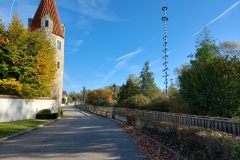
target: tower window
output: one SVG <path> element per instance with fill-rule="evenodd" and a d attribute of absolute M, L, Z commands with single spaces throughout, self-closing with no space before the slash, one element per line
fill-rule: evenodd
<path fill-rule="evenodd" d="M 45 27 L 49 27 L 49 20 L 45 20 Z"/>
<path fill-rule="evenodd" d="M 57 62 L 57 69 L 60 69 L 60 62 Z"/>
<path fill-rule="evenodd" d="M 57 49 L 60 50 L 61 50 L 61 41 L 57 40 Z"/>

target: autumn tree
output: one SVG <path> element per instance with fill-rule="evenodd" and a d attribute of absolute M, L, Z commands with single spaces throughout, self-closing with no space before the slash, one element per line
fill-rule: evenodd
<path fill-rule="evenodd" d="M 86 102 L 90 104 L 95 105 L 108 106 L 110 102 L 108 101 L 109 99 L 109 95 L 112 95 L 113 94 L 111 89 L 95 89 L 97 90 L 88 91 L 87 95 L 86 96 Z"/>
<path fill-rule="evenodd" d="M 54 85 L 53 81 L 56 75 L 55 50 L 48 39 L 44 33 L 37 31 L 32 31 L 25 29 L 21 21 L 17 16 L 13 16 L 11 23 L 5 31 L 2 23 L 0 26 L 0 88 L 0 92 L 3 94 L 16 95 L 24 98 L 51 97 L 51 89 Z"/>
<path fill-rule="evenodd" d="M 235 57 L 240 58 L 240 44 L 239 42 L 229 41 L 222 41 L 224 42 L 220 42 L 219 47 L 219 51 L 218 56 L 224 57 L 229 56 L 227 57 L 232 57 L 237 56 Z"/>

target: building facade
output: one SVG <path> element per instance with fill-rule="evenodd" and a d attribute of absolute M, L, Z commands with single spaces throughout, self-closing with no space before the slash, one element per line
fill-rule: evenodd
<path fill-rule="evenodd" d="M 56 77 L 54 81 L 55 86 L 52 90 L 52 97 L 53 97 L 57 100 L 58 104 L 61 104 L 62 102 L 63 79 L 64 65 L 64 41 L 65 29 L 65 25 L 61 24 L 60 18 L 58 13 L 57 6 L 55 0 L 41 0 L 41 1 L 35 14 L 33 18 L 29 18 L 28 23 L 30 29 L 35 30 L 41 30 L 43 33 L 44 31 L 50 40 L 51 40 L 52 44 L 56 50 L 56 55 L 55 57 L 56 61 L 57 73 Z"/>

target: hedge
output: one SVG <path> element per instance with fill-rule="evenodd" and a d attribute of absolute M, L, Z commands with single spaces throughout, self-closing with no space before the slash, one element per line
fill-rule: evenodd
<path fill-rule="evenodd" d="M 63 116 L 63 111 L 62 110 L 58 112 L 54 113 L 50 113 L 52 112 L 48 109 L 44 109 L 40 111 L 36 114 L 36 119 L 57 119 L 59 117 Z"/>

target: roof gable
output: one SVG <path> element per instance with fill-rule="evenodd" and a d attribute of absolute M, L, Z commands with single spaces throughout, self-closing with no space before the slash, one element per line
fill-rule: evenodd
<path fill-rule="evenodd" d="M 41 18 L 45 15 L 47 14 L 52 18 L 53 22 L 53 31 L 52 33 L 57 35 L 63 38 L 64 38 L 64 34 L 62 26 L 60 20 L 56 4 L 55 0 L 41 0 L 41 1 L 33 19 L 30 28 L 33 30 L 41 29 Z"/>

